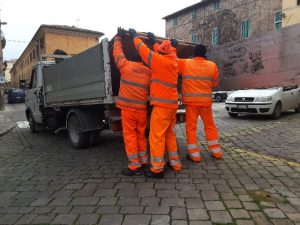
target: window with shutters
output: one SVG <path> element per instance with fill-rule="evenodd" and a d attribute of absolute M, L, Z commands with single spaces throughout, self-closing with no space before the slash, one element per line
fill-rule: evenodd
<path fill-rule="evenodd" d="M 173 20 L 173 25 L 175 28 L 178 24 L 177 17 L 174 17 Z"/>
<path fill-rule="evenodd" d="M 215 0 L 217 1 L 213 2 L 213 9 L 216 10 L 214 11 L 219 10 L 220 6 L 220 0 Z"/>
<path fill-rule="evenodd" d="M 219 29 L 220 28 L 216 27 L 212 29 L 212 46 L 218 45 L 219 43 Z"/>
<path fill-rule="evenodd" d="M 197 10 L 195 9 L 193 9 L 192 12 L 192 19 L 196 19 L 197 14 Z"/>
<path fill-rule="evenodd" d="M 248 18 L 247 20 L 243 20 L 241 26 L 241 38 L 244 39 L 245 39 L 249 38 L 250 34 L 250 21 Z"/>
<path fill-rule="evenodd" d="M 194 43 L 198 43 L 198 35 L 196 34 L 192 34 L 191 38 L 191 42 Z"/>
<path fill-rule="evenodd" d="M 279 11 L 275 13 L 274 24 L 275 30 L 278 30 L 282 28 L 282 13 L 283 12 Z"/>

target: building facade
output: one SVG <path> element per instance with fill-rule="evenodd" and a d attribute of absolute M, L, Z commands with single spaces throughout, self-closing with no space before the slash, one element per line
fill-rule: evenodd
<path fill-rule="evenodd" d="M 248 38 L 251 36 L 257 36 L 273 30 L 280 29 L 282 25 L 282 0 L 203 0 L 200 2 L 188 7 L 174 13 L 163 18 L 166 22 L 166 37 L 172 37 L 180 40 L 197 43 L 201 43 L 207 46 L 213 46 L 220 45 L 234 41 Z"/>
<path fill-rule="evenodd" d="M 282 26 L 284 27 L 300 23 L 300 0 L 283 0 L 282 11 L 283 12 L 282 17 Z"/>
<path fill-rule="evenodd" d="M 75 55 L 85 50 L 98 44 L 99 43 L 99 39 L 103 34 L 103 33 L 96 31 L 61 25 L 41 25 L 37 31 L 28 45 L 23 52 L 20 57 L 16 62 L 11 70 L 11 86 L 25 88 L 30 81 L 31 74 L 31 70 L 32 66 L 38 62 L 40 54 L 53 54 L 55 50 L 59 49 L 71 56 Z"/>
<path fill-rule="evenodd" d="M 13 66 L 17 60 L 9 60 L 4 62 L 4 66 L 5 72 L 4 70 L 5 78 L 5 88 L 7 89 L 11 88 L 11 74 L 10 72 L 13 67 Z"/>

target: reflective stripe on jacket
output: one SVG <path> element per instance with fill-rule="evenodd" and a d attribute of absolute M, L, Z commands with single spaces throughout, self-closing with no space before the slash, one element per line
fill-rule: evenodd
<path fill-rule="evenodd" d="M 137 50 L 144 62 L 150 67 L 152 71 L 151 80 L 150 91 L 150 95 L 151 105 L 156 105 L 169 108 L 178 108 L 178 95 L 177 88 L 178 70 L 178 66 L 174 55 L 163 55 L 156 53 L 152 51 L 144 44 L 140 38 L 135 38 L 134 43 Z"/>
<path fill-rule="evenodd" d="M 200 57 L 196 57 L 192 59 L 178 59 L 179 72 L 182 76 L 182 97 L 183 103 L 187 105 L 208 106 L 212 105 L 212 88 L 217 86 L 219 81 L 218 78 L 218 69 L 215 63 L 204 58 Z"/>
<path fill-rule="evenodd" d="M 116 104 L 118 108 L 134 109 L 145 110 L 147 109 L 147 101 L 149 90 L 150 82 L 151 70 L 139 62 L 134 62 L 127 60 L 123 52 L 122 47 L 121 38 L 117 36 L 115 39 L 114 45 L 113 54 L 117 67 L 121 73 L 120 86 L 118 97 Z"/>

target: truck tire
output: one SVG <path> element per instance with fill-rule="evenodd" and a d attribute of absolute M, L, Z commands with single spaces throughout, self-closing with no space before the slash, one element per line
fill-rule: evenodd
<path fill-rule="evenodd" d="M 229 116 L 233 118 L 237 118 L 238 117 L 238 113 L 230 113 L 229 111 L 228 115 L 229 113 Z"/>
<path fill-rule="evenodd" d="M 84 132 L 81 131 L 81 127 L 80 122 L 76 115 L 71 115 L 68 120 L 67 127 L 68 133 L 68 137 L 71 144 L 74 148 L 80 149 L 88 146 L 89 145 L 90 137 L 90 133 Z"/>
<path fill-rule="evenodd" d="M 37 133 L 37 125 L 35 121 L 31 112 L 28 113 L 28 118 L 30 130 L 31 133 Z"/>
<path fill-rule="evenodd" d="M 216 94 L 214 98 L 216 102 L 222 102 L 222 96 L 220 94 Z"/>
<path fill-rule="evenodd" d="M 274 108 L 273 114 L 272 115 L 272 119 L 276 120 L 280 118 L 281 116 L 281 112 L 282 106 L 281 102 L 277 102 Z"/>

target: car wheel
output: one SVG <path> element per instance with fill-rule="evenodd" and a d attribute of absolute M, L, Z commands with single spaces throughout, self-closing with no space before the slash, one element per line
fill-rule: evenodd
<path fill-rule="evenodd" d="M 217 94 L 215 97 L 215 101 L 220 102 L 222 101 L 222 99 L 221 95 Z"/>
<path fill-rule="evenodd" d="M 295 110 L 296 113 L 300 113 L 300 102 L 298 106 Z"/>
<path fill-rule="evenodd" d="M 272 119 L 276 119 L 275 120 L 280 118 L 281 116 L 282 105 L 281 102 L 277 102 L 274 109 L 272 116 Z"/>
<path fill-rule="evenodd" d="M 88 146 L 90 142 L 90 133 L 84 132 L 82 132 L 80 122 L 76 115 L 72 115 L 68 120 L 68 126 L 67 124 L 68 133 L 68 137 L 71 144 L 74 148 L 80 149 Z"/>
<path fill-rule="evenodd" d="M 230 117 L 235 118 L 239 117 L 238 116 L 238 113 L 228 113 Z"/>
<path fill-rule="evenodd" d="M 35 121 L 31 112 L 30 111 L 28 117 L 29 125 L 31 133 L 36 133 L 37 131 L 37 126 Z"/>

